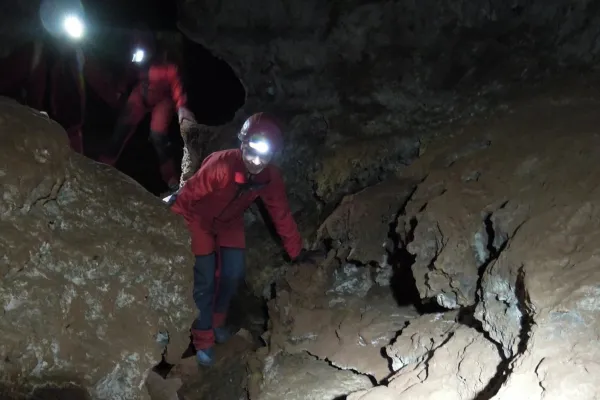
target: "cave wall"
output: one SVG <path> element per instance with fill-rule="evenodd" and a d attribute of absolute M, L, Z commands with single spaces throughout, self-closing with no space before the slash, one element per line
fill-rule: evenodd
<path fill-rule="evenodd" d="M 338 0 L 334 1 L 268 0 L 249 2 L 238 0 L 179 0 L 179 29 L 189 38 L 203 45 L 230 65 L 243 83 L 246 91 L 246 102 L 231 122 L 216 128 L 208 138 L 208 151 L 234 146 L 236 132 L 246 117 L 257 111 L 274 112 L 285 122 L 286 149 L 278 161 L 284 169 L 291 205 L 304 235 L 309 237 L 346 194 L 355 192 L 400 172 L 426 151 L 428 142 L 450 123 L 490 112 L 505 98 L 511 95 L 511 88 L 525 84 L 533 85 L 554 72 L 572 67 L 583 68 L 597 61 L 600 49 L 595 43 L 600 30 L 598 9 L 600 1 L 566 1 L 517 0 L 508 3 L 497 0 L 484 2 L 450 1 L 381 1 Z M 264 256 L 277 250 L 264 242 L 265 232 L 249 233 L 249 262 L 261 265 L 261 280 L 270 275 Z M 251 254 L 254 247 L 260 248 L 260 254 Z"/>
<path fill-rule="evenodd" d="M 450 1 L 395 1 L 375 2 L 351 0 L 323 1 L 264 0 L 250 3 L 238 0 L 193 0 L 179 2 L 179 27 L 188 37 L 203 44 L 233 67 L 245 85 L 248 100 L 226 133 L 233 134 L 245 116 L 260 110 L 274 111 L 286 122 L 287 150 L 281 161 L 285 167 L 290 192 L 297 209 L 302 208 L 307 216 L 317 209 L 328 210 L 346 193 L 379 181 L 416 158 L 424 135 L 451 120 L 487 109 L 489 98 L 494 98 L 509 82 L 533 80 L 556 67 L 587 65 L 597 59 L 600 49 L 595 42 L 600 31 L 598 1 L 542 1 L 520 0 L 507 3 L 497 0 L 484 2 Z"/>

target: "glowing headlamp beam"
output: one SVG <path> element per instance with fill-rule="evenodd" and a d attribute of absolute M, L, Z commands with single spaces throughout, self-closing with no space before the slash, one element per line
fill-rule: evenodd
<path fill-rule="evenodd" d="M 255 150 L 259 153 L 261 154 L 265 154 L 269 152 L 270 148 L 269 144 L 268 143 L 264 141 L 260 141 L 254 142 L 250 141 L 248 146 Z"/>
<path fill-rule="evenodd" d="M 83 35 L 84 31 L 84 27 L 83 23 L 79 17 L 72 15 L 70 15 L 65 17 L 63 24 L 63 27 L 67 34 L 74 39 L 80 39 Z"/>
<path fill-rule="evenodd" d="M 134 53 L 132 58 L 132 62 L 139 63 L 140 63 L 144 60 L 145 56 L 145 54 L 144 50 L 141 49 L 137 49 Z"/>

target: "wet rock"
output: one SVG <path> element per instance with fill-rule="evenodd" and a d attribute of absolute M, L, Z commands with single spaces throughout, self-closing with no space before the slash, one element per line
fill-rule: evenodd
<path fill-rule="evenodd" d="M 334 400 L 361 389 L 369 388 L 373 385 L 367 377 L 350 371 L 343 371 L 331 367 L 325 362 L 306 355 L 289 355 L 279 354 L 269 359 L 264 371 L 264 376 L 260 393 L 251 395 L 250 400 L 300 399 L 305 400 Z"/>
<path fill-rule="evenodd" d="M 192 257 L 189 252 L 189 238 L 183 221 L 168 211 L 160 201 L 130 179 L 113 169 L 93 162 L 69 151 L 66 134 L 57 124 L 36 112 L 6 99 L 0 99 L 0 182 L 3 192 L 0 202 L 0 304 L 4 312 L 0 325 L 0 372 L 7 386 L 17 381 L 22 385 L 68 381 L 77 382 L 88 389 L 92 399 L 141 399 L 146 372 L 161 360 L 163 346 L 156 339 L 169 339 L 169 353 L 179 353 L 171 346 L 185 341 L 194 312 L 190 294 Z"/>

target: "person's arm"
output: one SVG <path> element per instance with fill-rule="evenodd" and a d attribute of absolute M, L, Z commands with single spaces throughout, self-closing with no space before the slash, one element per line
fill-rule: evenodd
<path fill-rule="evenodd" d="M 261 197 L 271 217 L 277 231 L 282 240 L 285 249 L 291 259 L 294 260 L 299 256 L 303 248 L 302 238 L 298 230 L 297 225 L 292 215 L 289 205 L 282 176 L 277 169 L 273 167 L 271 171 L 271 180 L 265 193 Z"/>
<path fill-rule="evenodd" d="M 172 98 L 175 104 L 177 110 L 187 107 L 187 96 L 183 86 L 179 72 L 177 66 L 173 64 L 169 64 L 166 68 L 166 79 L 168 80 L 171 90 Z"/>
<path fill-rule="evenodd" d="M 221 160 L 208 156 L 203 163 L 201 167 L 184 185 L 178 192 L 176 199 L 171 207 L 172 211 L 178 214 L 183 215 L 186 219 L 190 219 L 196 211 L 198 206 L 206 196 L 223 187 L 227 184 L 230 173 L 230 169 L 228 165 Z"/>

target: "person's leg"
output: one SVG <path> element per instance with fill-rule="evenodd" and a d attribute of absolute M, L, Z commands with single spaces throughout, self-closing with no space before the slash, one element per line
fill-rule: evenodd
<path fill-rule="evenodd" d="M 212 324 L 214 329 L 215 341 L 218 343 L 223 343 L 229 339 L 231 332 L 225 326 L 226 319 L 230 304 L 245 276 L 245 248 L 220 247 L 220 267 L 219 286 L 215 302 Z"/>
<path fill-rule="evenodd" d="M 215 340 L 212 321 L 216 284 L 215 273 L 217 265 L 216 261 L 215 246 L 214 238 L 212 234 L 202 229 L 197 221 L 189 221 L 188 226 L 191 235 L 192 243 L 192 250 L 195 255 L 193 298 L 198 310 L 198 316 L 194 321 L 192 325 L 192 334 L 193 344 L 196 350 L 197 358 L 198 362 L 203 365 L 211 365 L 213 362 L 213 348 Z"/>
<path fill-rule="evenodd" d="M 219 261 L 217 275 L 218 284 L 213 317 L 213 325 L 215 332 L 215 338 L 217 342 L 222 343 L 227 340 L 230 335 L 227 329 L 225 329 L 225 322 L 230 303 L 245 275 L 245 237 L 243 216 L 220 228 L 217 232 L 217 242 L 219 249 Z"/>
<path fill-rule="evenodd" d="M 101 162 L 113 166 L 117 163 L 118 159 L 125 147 L 127 143 L 134 133 L 137 127 L 144 117 L 147 111 L 143 99 L 140 88 L 136 87 L 128 98 L 126 106 L 122 111 L 119 117 L 115 128 L 112 135 L 106 145 L 105 150 L 97 160 Z"/>
<path fill-rule="evenodd" d="M 169 126 L 174 114 L 174 107 L 171 99 L 164 99 L 156 104 L 152 110 L 151 129 L 150 138 L 155 149 L 159 160 L 160 171 L 163 181 L 168 185 L 170 190 L 174 190 L 178 188 L 179 184 L 179 178 L 177 175 L 177 170 L 171 153 L 170 142 L 168 134 Z"/>

